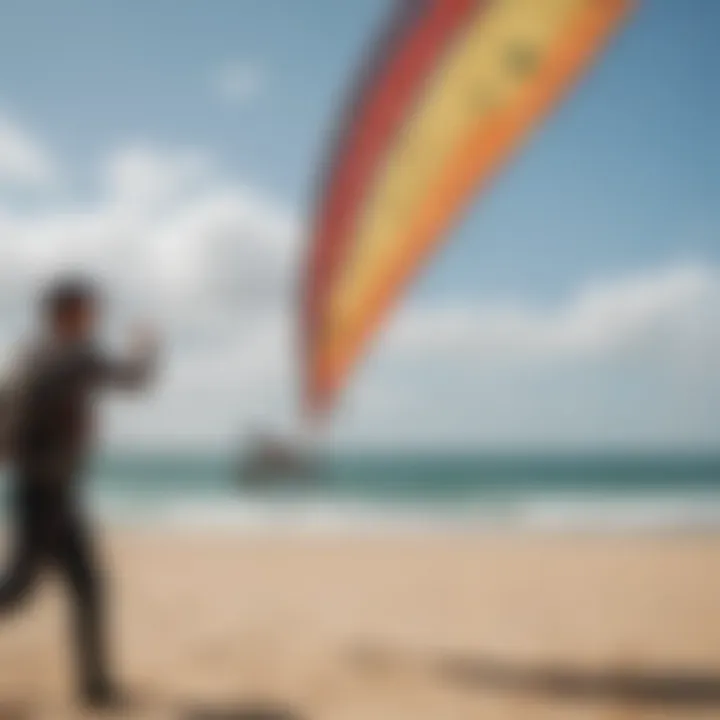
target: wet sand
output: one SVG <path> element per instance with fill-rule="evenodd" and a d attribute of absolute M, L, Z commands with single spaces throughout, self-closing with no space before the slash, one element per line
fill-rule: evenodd
<path fill-rule="evenodd" d="M 519 535 L 367 535 L 113 530 L 104 539 L 104 552 L 111 575 L 114 652 L 121 677 L 135 695 L 136 707 L 126 717 L 318 720 L 561 720 L 688 720 L 720 717 L 720 535 L 597 536 L 533 534 Z M 49 577 L 23 612 L 0 625 L 0 720 L 25 717 L 49 718 L 86 717 L 74 704 L 64 589 Z"/>

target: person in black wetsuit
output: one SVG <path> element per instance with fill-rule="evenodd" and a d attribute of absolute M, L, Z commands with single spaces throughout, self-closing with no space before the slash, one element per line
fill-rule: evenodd
<path fill-rule="evenodd" d="M 0 407 L 5 455 L 10 467 L 11 517 L 14 527 L 7 573 L 0 581 L 0 616 L 18 607 L 32 589 L 42 570 L 52 564 L 66 581 L 72 594 L 78 670 L 82 698 L 94 707 L 114 704 L 119 696 L 109 673 L 105 633 L 103 574 L 99 564 L 91 534 L 81 506 L 79 483 L 93 437 L 93 409 L 99 391 L 107 387 L 133 389 L 143 387 L 153 375 L 157 347 L 149 332 L 139 333 L 127 358 L 110 358 L 100 351 L 93 338 L 99 317 L 99 297 L 94 287 L 87 281 L 69 278 L 58 281 L 44 295 L 41 306 L 42 336 L 26 348 L 14 372 L 0 390 Z"/>

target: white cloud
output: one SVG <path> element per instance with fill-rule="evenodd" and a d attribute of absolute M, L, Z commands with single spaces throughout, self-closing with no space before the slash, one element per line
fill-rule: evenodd
<path fill-rule="evenodd" d="M 98 186 L 102 190 L 95 201 L 23 211 L 0 205 L 0 341 L 9 342 L 19 324 L 19 312 L 44 280 L 62 270 L 85 271 L 102 280 L 116 309 L 115 326 L 137 314 L 156 319 L 167 339 L 168 370 L 157 399 L 147 408 L 124 406 L 117 411 L 116 438 L 140 439 L 138 435 L 177 440 L 201 426 L 204 431 L 193 435 L 200 442 L 219 436 L 220 428 L 238 430 L 247 414 L 256 415 L 269 400 L 268 414 L 279 416 L 284 397 L 290 396 L 282 363 L 289 363 L 288 291 L 296 261 L 298 228 L 295 217 L 277 201 L 249 187 L 224 180 L 210 159 L 198 153 L 159 151 L 148 146 L 131 145 L 114 153 L 99 167 Z"/>
<path fill-rule="evenodd" d="M 210 78 L 211 89 L 220 98 L 231 103 L 242 104 L 254 99 L 262 90 L 266 80 L 264 72 L 255 64 L 245 61 L 232 61 L 224 64 L 215 69 Z"/>
<path fill-rule="evenodd" d="M 114 151 L 98 168 L 98 196 L 92 201 L 59 204 L 58 198 L 31 210 L 16 208 L 0 195 L 0 346 L 16 335 L 37 283 L 61 269 L 85 269 L 105 282 L 114 308 L 113 326 L 137 314 L 156 318 L 166 339 L 167 368 L 156 396 L 147 403 L 120 404 L 111 412 L 111 436 L 122 442 L 228 443 L 256 419 L 286 426 L 296 414 L 295 291 L 299 263 L 299 219 L 275 199 L 244 184 L 227 180 L 212 159 L 198 152 L 131 144 Z M 534 303 L 408 306 L 395 317 L 364 367 L 355 374 L 332 427 L 338 439 L 348 443 L 502 445 L 553 444 L 557 445 L 628 444 L 690 445 L 720 443 L 720 268 L 704 264 L 683 264 L 629 276 L 580 283 L 574 294 L 551 306 Z"/>
<path fill-rule="evenodd" d="M 616 358 L 652 352 L 656 349 L 676 356 L 711 336 L 720 306 L 720 275 L 716 269 L 700 265 L 684 265 L 665 268 L 642 275 L 589 283 L 561 305 L 544 309 L 531 306 L 470 306 L 409 309 L 400 315 L 388 337 L 389 352 L 472 357 L 473 362 L 486 363 L 502 362 L 527 363 Z"/>
<path fill-rule="evenodd" d="M 25 130 L 0 113 L 0 185 L 9 185 L 32 186 L 46 185 L 54 180 L 56 176 L 56 169 L 53 161 L 44 147 Z"/>
<path fill-rule="evenodd" d="M 143 144 L 127 145 L 107 159 L 104 170 L 106 190 L 109 197 L 118 204 L 154 208 L 176 200 L 184 193 L 195 191 L 205 183 L 210 181 L 212 170 L 211 163 L 202 153 L 195 151 L 161 151 Z"/>
<path fill-rule="evenodd" d="M 212 162 L 198 154 L 160 152 L 133 146 L 113 154 L 102 168 L 99 186 L 105 190 L 95 202 L 24 213 L 0 207 L 0 276 L 39 279 L 67 266 L 99 274 L 120 286 L 140 282 L 152 285 L 165 302 L 192 302 L 204 306 L 226 301 L 230 286 L 254 283 L 258 288 L 277 287 L 290 266 L 297 230 L 293 216 L 277 202 L 245 186 L 226 182 L 212 170 Z M 262 293 L 252 294 L 255 301 Z"/>
<path fill-rule="evenodd" d="M 336 431 L 340 441 L 391 444 L 460 444 L 466 446 L 604 446 L 715 447 L 720 440 L 720 268 L 697 264 L 665 267 L 644 274 L 586 283 L 562 303 L 544 308 L 534 304 L 410 307 L 401 312 L 384 334 L 367 367 L 351 382 L 346 412 Z"/>

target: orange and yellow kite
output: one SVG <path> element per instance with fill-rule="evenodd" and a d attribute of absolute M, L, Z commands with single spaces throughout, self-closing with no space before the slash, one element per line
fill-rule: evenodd
<path fill-rule="evenodd" d="M 391 307 L 426 260 L 445 238 L 457 217 L 586 68 L 627 13 L 631 0 L 402 0 L 349 107 L 321 189 L 304 288 L 303 325 L 306 408 L 314 415 L 328 410 Z"/>

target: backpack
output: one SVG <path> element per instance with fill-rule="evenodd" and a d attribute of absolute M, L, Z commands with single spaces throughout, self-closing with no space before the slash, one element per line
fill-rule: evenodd
<path fill-rule="evenodd" d="M 24 348 L 21 352 L 17 353 L 0 377 L 0 463 L 13 460 L 15 432 L 23 409 L 25 392 L 30 379 L 30 368 L 32 364 L 31 353 L 28 348 Z"/>

